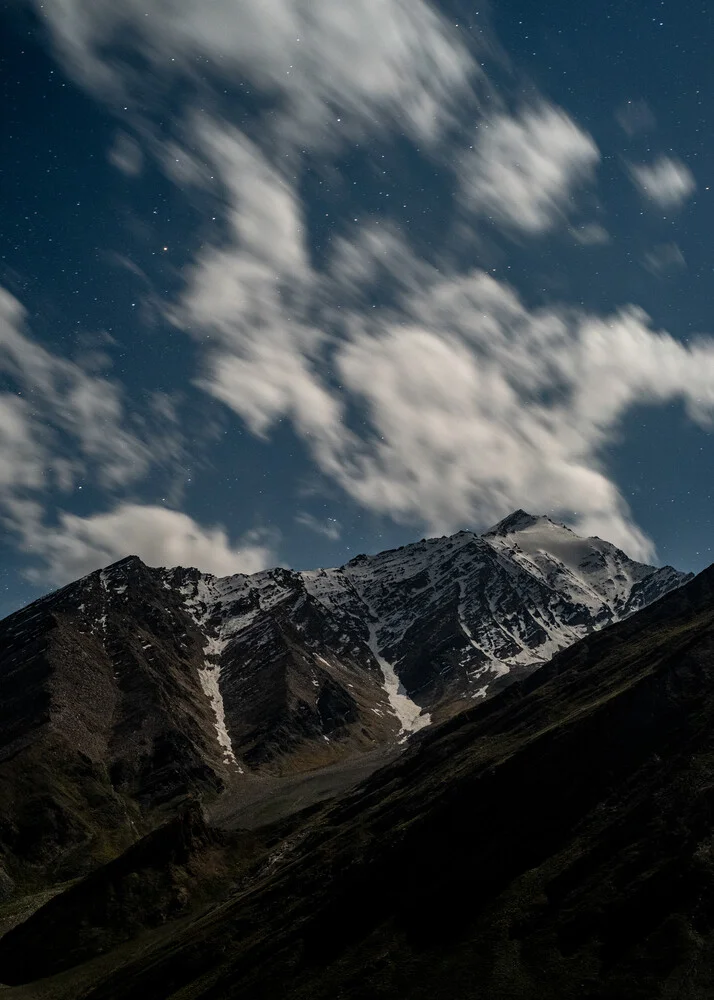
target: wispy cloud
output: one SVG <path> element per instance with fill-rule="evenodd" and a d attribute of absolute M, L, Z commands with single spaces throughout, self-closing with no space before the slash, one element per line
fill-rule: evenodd
<path fill-rule="evenodd" d="M 323 536 L 332 541 L 336 541 L 340 539 L 342 534 L 342 527 L 340 523 L 337 519 L 330 517 L 325 518 L 321 520 L 306 512 L 299 512 L 295 517 L 295 522 L 300 525 L 307 528 L 317 534 Z"/>
<path fill-rule="evenodd" d="M 76 363 L 49 351 L 26 331 L 26 313 L 20 302 L 0 288 L 0 372 L 12 379 L 21 398 L 32 402 L 25 410 L 26 433 L 33 438 L 38 454 L 43 454 L 46 472 L 51 472 L 53 461 L 47 450 L 51 444 L 54 455 L 61 455 L 63 450 L 56 432 L 68 434 L 74 443 L 72 454 L 78 469 L 90 462 L 99 481 L 107 487 L 127 484 L 143 476 L 151 463 L 147 446 L 127 429 L 121 387 L 108 379 L 86 371 Z"/>
<path fill-rule="evenodd" d="M 337 444 L 336 433 L 341 424 L 340 404 L 323 386 L 314 369 L 329 337 L 324 330 L 308 321 L 319 282 L 308 261 L 300 203 L 287 179 L 237 130 L 201 121 L 196 127 L 207 154 L 223 181 L 232 240 L 226 245 L 204 247 L 187 273 L 185 292 L 172 318 L 180 327 L 211 335 L 211 347 L 205 354 L 204 372 L 198 384 L 237 412 L 257 435 L 265 435 L 276 419 L 288 414 L 325 460 Z"/>
<path fill-rule="evenodd" d="M 29 404 L 23 399 L 11 393 L 0 394 L 0 510 L 2 505 L 2 498 L 12 497 L 19 490 L 26 488 L 35 489 L 43 486 L 48 457 L 42 442 L 33 428 L 33 415 Z"/>
<path fill-rule="evenodd" d="M 694 191 L 696 187 L 696 182 L 691 171 L 681 160 L 662 155 L 649 165 L 630 164 L 629 168 L 631 178 L 644 197 L 653 201 L 661 208 L 667 209 L 680 207 Z"/>
<path fill-rule="evenodd" d="M 463 158 L 461 169 L 463 197 L 470 207 L 509 227 L 535 234 L 549 229 L 564 215 L 576 187 L 591 177 L 599 160 L 599 152 L 593 140 L 562 110 L 546 104 L 526 110 L 516 117 L 503 114 L 480 123 L 472 150 Z"/>
<path fill-rule="evenodd" d="M 108 499 L 136 486 L 148 473 L 185 458 L 184 443 L 175 402 L 163 393 L 152 395 L 147 416 L 139 412 L 128 415 L 121 386 L 47 349 L 32 336 L 22 304 L 8 293 L 0 289 L 0 375 L 9 390 L 0 394 L 0 521 L 23 551 L 39 562 L 33 577 L 42 582 L 60 583 L 134 551 L 149 561 L 197 563 L 208 570 L 230 572 L 232 567 L 261 567 L 268 558 L 269 547 L 252 537 L 232 547 L 223 528 L 203 529 L 184 514 L 163 508 L 120 501 L 110 513 L 84 518 L 61 512 L 56 523 L 51 507 L 58 493 L 69 494 L 86 483 L 102 490 Z"/>
<path fill-rule="evenodd" d="M 570 231 L 575 240 L 582 245 L 587 246 L 591 246 L 604 245 L 610 243 L 610 235 L 606 229 L 599 223 L 591 222 L 571 227 Z"/>
<path fill-rule="evenodd" d="M 141 173 L 143 162 L 143 155 L 140 145 L 132 136 L 120 130 L 116 135 L 107 155 L 110 163 L 127 176 L 136 177 Z"/>
<path fill-rule="evenodd" d="M 658 277 L 670 275 L 685 269 L 687 265 L 682 249 L 674 242 L 663 244 L 658 244 L 644 255 L 643 266 L 651 273 Z"/>

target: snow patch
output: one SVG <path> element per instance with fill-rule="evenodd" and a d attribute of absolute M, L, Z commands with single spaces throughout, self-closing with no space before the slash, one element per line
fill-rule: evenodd
<path fill-rule="evenodd" d="M 479 652 L 483 653 L 479 645 L 475 641 L 471 632 L 465 621 L 465 583 L 463 577 L 458 579 L 459 595 L 459 602 L 457 610 L 459 625 L 463 633 L 468 640 L 471 646 Z"/>
<path fill-rule="evenodd" d="M 380 654 L 377 637 L 377 622 L 368 623 L 369 634 L 368 645 L 374 657 L 380 666 L 389 703 L 400 724 L 401 732 L 415 732 L 431 724 L 431 717 L 429 713 L 422 713 L 422 709 L 408 696 L 395 671 L 394 666 Z"/>
<path fill-rule="evenodd" d="M 224 761 L 237 765 L 237 761 L 233 751 L 232 744 L 226 726 L 224 704 L 219 685 L 221 670 L 220 666 L 206 661 L 205 666 L 198 671 L 200 682 L 204 692 L 211 702 L 215 717 L 215 725 L 218 741 L 224 752 Z"/>
<path fill-rule="evenodd" d="M 223 750 L 224 763 L 230 763 L 236 766 L 240 774 L 244 773 L 240 767 L 234 753 L 230 737 L 226 727 L 225 708 L 220 688 L 221 667 L 219 663 L 211 662 L 209 658 L 217 658 L 224 650 L 230 640 L 221 636 L 208 636 L 204 635 L 203 653 L 205 658 L 203 667 L 198 670 L 199 679 L 204 692 L 211 702 L 215 718 L 215 726 L 218 742 Z M 184 601 L 184 606 L 199 628 L 203 629 L 208 614 L 207 607 L 215 595 L 213 587 L 214 581 L 210 576 L 199 580 L 194 588 L 187 584 L 179 590 L 185 598 L 190 592 L 192 596 Z"/>

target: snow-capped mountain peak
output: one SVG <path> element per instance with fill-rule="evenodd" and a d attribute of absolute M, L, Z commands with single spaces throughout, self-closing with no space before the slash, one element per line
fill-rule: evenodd
<path fill-rule="evenodd" d="M 505 536 L 514 534 L 526 530 L 535 526 L 549 524 L 556 526 L 546 515 L 533 515 L 527 512 L 522 509 L 518 509 L 500 521 L 495 525 L 482 534 L 484 537 L 495 536 Z"/>
<path fill-rule="evenodd" d="M 566 526 L 554 522 L 546 516 L 535 517 L 519 509 L 482 536 L 492 545 L 507 550 L 512 559 L 575 602 L 583 602 L 594 612 L 599 608 L 608 608 L 617 618 L 629 613 L 628 602 L 635 587 L 647 578 L 662 574 L 656 567 L 636 562 L 612 544 L 597 537 L 583 538 Z M 666 567 L 662 580 L 668 577 L 671 568 Z"/>

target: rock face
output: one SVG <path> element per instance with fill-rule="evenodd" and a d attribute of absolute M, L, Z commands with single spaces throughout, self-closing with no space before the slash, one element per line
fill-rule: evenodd
<path fill-rule="evenodd" d="M 639 564 L 602 539 L 584 539 L 547 519 L 519 511 L 482 536 L 467 531 L 371 556 L 360 556 L 341 568 L 298 573 L 283 569 L 219 579 L 192 569 L 151 569 L 132 556 L 44 598 L 0 623 L 0 891 L 78 875 L 132 843 L 194 792 L 210 797 L 263 774 L 284 775 L 312 769 L 387 745 L 405 743 L 407 735 L 473 704 L 528 673 L 583 635 L 626 616 L 685 582 L 684 574 Z"/>
<path fill-rule="evenodd" d="M 213 733 L 213 712 L 199 682 L 203 640 L 178 599 L 167 593 L 154 573 L 133 557 L 66 587 L 0 623 L 0 847 L 8 876 L 31 889 L 34 872 L 40 880 L 68 878 L 92 868 L 99 860 L 113 855 L 147 829 L 147 814 L 171 807 L 195 788 L 220 790 L 223 781 L 221 752 Z"/>

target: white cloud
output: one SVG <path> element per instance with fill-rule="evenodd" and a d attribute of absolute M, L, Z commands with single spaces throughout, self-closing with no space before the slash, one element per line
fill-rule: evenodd
<path fill-rule="evenodd" d="M 570 231 L 576 241 L 582 245 L 587 246 L 603 245 L 610 242 L 610 236 L 606 229 L 600 224 L 592 222 L 572 227 Z"/>
<path fill-rule="evenodd" d="M 8 374 L 15 380 L 26 398 L 32 400 L 31 415 L 27 414 L 27 433 L 32 434 L 36 442 L 52 440 L 58 449 L 57 436 L 50 438 L 49 428 L 69 434 L 76 443 L 78 454 L 73 457 L 73 465 L 80 467 L 81 459 L 92 464 L 101 483 L 109 487 L 126 484 L 142 476 L 149 466 L 150 456 L 148 448 L 125 428 L 125 416 L 120 387 L 108 380 L 86 372 L 79 365 L 50 352 L 25 332 L 26 316 L 24 308 L 13 296 L 0 288 L 0 373 Z"/>
<path fill-rule="evenodd" d="M 37 581 L 62 585 L 130 554 L 137 555 L 150 566 L 192 566 L 217 575 L 255 572 L 275 564 L 270 542 L 251 532 L 234 546 L 223 527 L 203 528 L 186 514 L 161 507 L 124 503 L 109 512 L 86 517 L 61 512 L 57 527 L 49 528 L 40 523 L 28 524 L 23 543 L 24 550 L 44 563 L 42 567 L 29 575 Z"/>
<path fill-rule="evenodd" d="M 329 300 L 330 282 L 317 282 L 300 247 L 299 226 L 291 223 L 280 230 L 294 235 L 273 252 L 274 242 L 252 249 L 253 272 L 238 245 L 228 249 L 219 269 L 204 255 L 186 290 L 193 330 L 212 332 L 204 387 L 242 416 L 254 432 L 266 435 L 275 421 L 287 416 L 310 449 L 319 467 L 364 507 L 441 533 L 466 525 L 487 525 L 517 506 L 555 512 L 580 528 L 611 539 L 639 558 L 651 557 L 652 545 L 632 521 L 627 504 L 601 462 L 602 449 L 614 438 L 630 406 L 683 398 L 693 420 L 706 423 L 714 409 L 714 341 L 686 347 L 667 334 L 652 331 L 644 314 L 634 308 L 603 318 L 565 309 L 527 310 L 513 290 L 482 272 L 446 276 L 410 259 L 409 249 L 391 232 L 386 240 L 358 238 L 354 247 L 340 245 L 331 290 L 341 299 L 346 286 L 369 295 L 370 282 L 379 280 L 379 262 L 385 249 L 401 291 L 400 310 L 364 309 L 363 301 L 338 311 Z M 259 204 L 291 206 L 283 178 L 272 175 L 276 198 L 267 187 Z M 325 313 L 342 316 L 342 340 L 326 336 L 319 324 Z M 253 233 L 253 222 L 236 215 L 236 233 Z M 291 277 L 296 277 L 305 297 L 290 300 Z M 255 213 L 255 203 L 234 192 L 235 204 Z M 283 281 L 291 309 L 286 311 L 276 291 Z"/>
<path fill-rule="evenodd" d="M 307 528 L 317 534 L 323 536 L 332 541 L 336 541 L 340 539 L 342 534 L 342 527 L 340 523 L 337 519 L 329 517 L 321 520 L 306 512 L 299 512 L 295 517 L 295 522 L 300 525 Z"/>
<path fill-rule="evenodd" d="M 209 334 L 200 385 L 239 414 L 257 435 L 265 435 L 277 419 L 289 415 L 298 429 L 321 454 L 326 464 L 334 449 L 341 424 L 341 410 L 337 401 L 323 386 L 315 370 L 327 340 L 325 332 L 306 320 L 318 283 L 309 263 L 303 235 L 304 226 L 297 198 L 287 181 L 239 131 L 200 122 L 196 127 L 206 151 L 224 182 L 233 242 L 217 247 L 207 243 L 186 275 L 186 290 L 172 317 L 177 326 L 194 331 L 201 340 Z"/>
<path fill-rule="evenodd" d="M 0 393 L 0 522 L 24 550 L 47 562 L 35 575 L 39 581 L 66 582 L 102 556 L 119 558 L 123 547 L 135 541 L 148 556 L 159 551 L 193 553 L 218 566 L 224 553 L 226 566 L 233 551 L 220 530 L 193 531 L 189 519 L 172 511 L 124 505 L 111 514 L 85 519 L 62 514 L 57 528 L 47 528 L 47 506 L 56 490 L 68 493 L 82 486 L 82 479 L 112 495 L 132 486 L 152 468 L 165 467 L 183 456 L 183 442 L 175 405 L 169 397 L 156 393 L 151 400 L 152 420 L 142 427 L 143 413 L 131 414 L 138 433 L 127 429 L 128 419 L 120 386 L 43 347 L 27 330 L 25 309 L 14 297 L 0 288 L 0 376 L 15 384 L 15 392 Z M 263 551 L 258 544 L 235 550 L 247 559 Z M 168 537 L 173 530 L 175 543 Z M 149 537 L 153 531 L 154 549 Z"/>
<path fill-rule="evenodd" d="M 537 510 L 586 511 L 608 517 L 608 535 L 643 553 L 642 537 L 626 523 L 626 506 L 600 467 L 595 453 L 602 437 L 593 426 L 574 425 L 566 400 L 545 406 L 541 395 L 561 382 L 561 373 L 552 368 L 546 351 L 562 345 L 569 333 L 557 317 L 517 315 L 507 292 L 480 275 L 438 290 L 452 297 L 450 314 L 443 299 L 418 325 L 391 324 L 356 336 L 340 355 L 340 371 L 351 393 L 364 401 L 374 431 L 369 447 L 356 460 L 357 472 L 342 483 L 364 505 L 409 521 L 421 516 L 436 533 L 472 523 L 487 524 L 518 505 Z"/>
<path fill-rule="evenodd" d="M 582 528 L 613 540 L 638 557 L 652 556 L 652 545 L 633 524 L 625 502 L 599 460 L 602 447 L 612 439 L 630 406 L 682 398 L 693 420 L 708 425 L 714 412 L 714 339 L 686 347 L 666 333 L 653 332 L 644 313 L 633 308 L 605 318 L 555 310 L 528 313 L 511 290 L 480 272 L 438 281 L 411 303 L 412 321 L 408 326 L 397 317 L 376 317 L 357 331 L 339 353 L 339 373 L 352 396 L 363 401 L 373 433 L 366 448 L 351 461 L 357 472 L 343 478 L 343 485 L 367 507 L 407 519 L 423 516 L 435 532 L 474 522 L 485 524 L 517 506 L 563 513 Z"/>
<path fill-rule="evenodd" d="M 657 277 L 671 275 L 686 268 L 686 260 L 680 248 L 675 242 L 655 246 L 645 254 L 643 264 L 645 268 Z"/>
<path fill-rule="evenodd" d="M 71 491 L 83 477 L 111 491 L 128 486 L 153 467 L 184 454 L 175 399 L 156 392 L 150 399 L 152 418 L 142 439 L 127 430 L 120 386 L 84 371 L 79 365 L 48 351 L 25 331 L 25 310 L 15 298 L 0 288 L 0 373 L 10 377 L 20 387 L 17 393 L 0 394 L 0 520 L 17 540 L 20 548 L 41 563 L 28 575 L 37 582 L 62 584 L 129 554 L 136 554 L 152 565 L 193 565 L 216 574 L 257 571 L 274 561 L 268 539 L 253 533 L 233 545 L 223 527 L 204 528 L 179 511 L 127 502 L 117 504 L 110 512 L 83 517 L 60 511 L 57 525 L 48 526 L 45 505 L 52 487 Z M 137 427 L 142 423 L 141 415 L 136 415 Z"/>
<path fill-rule="evenodd" d="M 3 495 L 11 496 L 20 488 L 41 488 L 48 458 L 42 443 L 33 430 L 31 409 L 25 401 L 13 394 L 0 394 L 0 501 Z"/>
<path fill-rule="evenodd" d="M 105 94 L 139 94 L 144 103 L 153 99 L 150 76 L 108 55 L 113 43 L 130 41 L 143 64 L 163 73 L 184 74 L 199 80 L 207 60 L 214 72 L 233 78 L 243 74 L 255 88 L 283 103 L 280 132 L 289 131 L 300 143 L 337 135 L 357 122 L 367 122 L 372 129 L 383 118 L 426 140 L 435 138 L 450 120 L 455 100 L 466 95 L 470 79 L 479 75 L 479 67 L 460 40 L 458 31 L 425 0 L 353 0 L 349 5 L 328 0 L 220 0 L 167 0 L 148 9 L 145 0 L 56 0 L 52 5 L 35 0 L 40 15 L 49 27 L 58 53 L 66 66 L 85 86 Z"/>
<path fill-rule="evenodd" d="M 463 197 L 470 207 L 506 226 L 536 234 L 553 226 L 564 214 L 578 185 L 590 178 L 599 159 L 599 152 L 592 138 L 584 132 L 560 109 L 545 104 L 537 108 L 524 110 L 519 117 L 502 114 L 480 124 L 473 149 L 464 156 L 461 167 Z"/>
<path fill-rule="evenodd" d="M 116 135 L 107 155 L 110 163 L 127 176 L 132 177 L 138 176 L 141 172 L 143 164 L 143 154 L 137 141 L 132 136 L 120 130 Z"/>
<path fill-rule="evenodd" d="M 662 155 L 650 165 L 641 165 L 629 164 L 630 176 L 644 197 L 648 198 L 664 209 L 679 207 L 695 190 L 696 182 L 689 168 L 680 160 Z"/>

